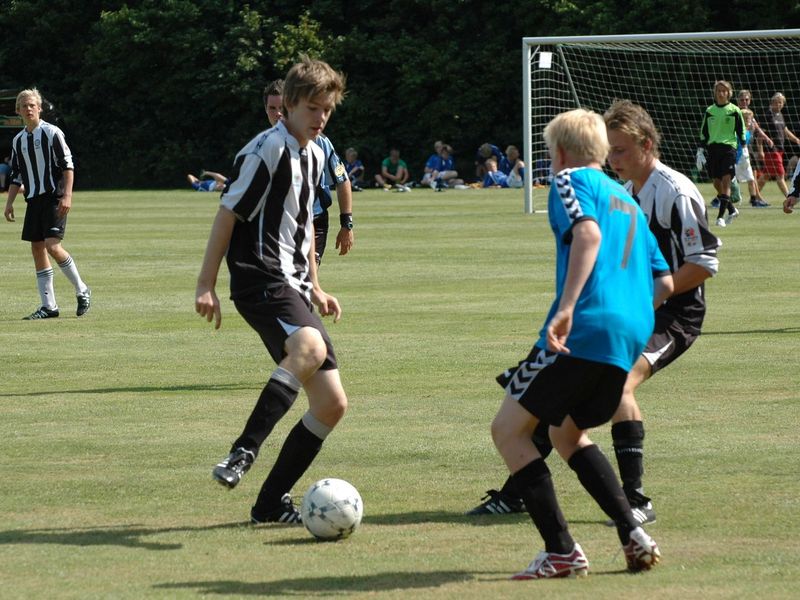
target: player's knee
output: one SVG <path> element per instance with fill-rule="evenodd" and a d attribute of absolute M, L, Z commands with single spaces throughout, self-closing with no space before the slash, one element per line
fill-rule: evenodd
<path fill-rule="evenodd" d="M 312 327 L 303 327 L 293 334 L 287 341 L 287 353 L 294 360 L 300 362 L 302 371 L 311 372 L 316 371 L 325 361 L 327 354 L 327 347 L 321 333 L 316 329 Z"/>

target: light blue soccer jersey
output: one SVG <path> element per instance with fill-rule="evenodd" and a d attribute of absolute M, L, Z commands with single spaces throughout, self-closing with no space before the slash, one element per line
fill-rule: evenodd
<path fill-rule="evenodd" d="M 317 189 L 313 209 L 315 217 L 325 212 L 332 203 L 331 189 L 338 184 L 348 180 L 346 169 L 344 164 L 338 156 L 332 143 L 326 136 L 320 134 L 314 141 L 324 152 L 325 158 L 321 181 L 320 185 Z"/>
<path fill-rule="evenodd" d="M 549 221 L 556 239 L 556 297 L 540 334 L 539 347 L 546 348 L 546 326 L 557 310 L 565 282 L 571 246 L 572 227 L 580 221 L 589 219 L 597 222 L 602 236 L 595 266 L 580 295 L 574 312 L 572 328 L 566 343 L 573 357 L 614 365 L 629 371 L 645 347 L 654 327 L 653 276 L 669 273 L 669 268 L 660 251 L 641 209 L 623 187 L 596 168 L 564 169 L 555 176 L 548 200 Z"/>

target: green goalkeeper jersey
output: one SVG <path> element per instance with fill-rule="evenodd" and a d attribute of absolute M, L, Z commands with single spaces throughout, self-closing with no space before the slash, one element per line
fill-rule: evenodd
<path fill-rule="evenodd" d="M 745 145 L 745 128 L 743 116 L 740 109 L 735 105 L 731 103 L 721 106 L 715 103 L 708 107 L 705 112 L 701 126 L 700 135 L 701 145 L 706 146 L 710 144 L 726 144 L 735 148 Z"/>

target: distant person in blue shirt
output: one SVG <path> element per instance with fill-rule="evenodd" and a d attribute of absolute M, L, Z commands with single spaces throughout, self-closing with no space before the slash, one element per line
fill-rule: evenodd
<path fill-rule="evenodd" d="M 499 170 L 497 160 L 493 157 L 491 157 L 485 161 L 485 166 L 486 172 L 484 176 L 482 184 L 484 188 L 508 188 L 508 177 L 506 174 Z"/>
<path fill-rule="evenodd" d="M 442 191 L 449 187 L 458 187 L 463 186 L 464 181 L 458 177 L 458 172 L 455 167 L 455 163 L 452 153 L 452 147 L 448 144 L 437 141 L 434 146 L 438 153 L 430 156 L 425 166 L 422 180 L 422 184 L 430 187 L 436 191 Z"/>
<path fill-rule="evenodd" d="M 196 191 L 207 192 L 222 192 L 230 180 L 222 174 L 203 170 L 200 174 L 199 178 L 191 174 L 187 174 L 187 180 L 192 188 Z"/>
<path fill-rule="evenodd" d="M 641 209 L 623 187 L 602 172 L 609 148 L 605 124 L 599 114 L 580 109 L 560 114 L 543 131 L 555 174 L 548 201 L 548 216 L 556 247 L 556 296 L 538 338 L 528 356 L 497 379 L 505 389 L 505 398 L 491 426 L 493 440 L 508 468 L 528 512 L 545 543 L 545 550 L 539 553 L 524 570 L 511 577 L 520 580 L 587 575 L 589 563 L 581 547 L 573 540 L 557 500 L 549 469 L 533 441 L 532 434 L 540 422 L 548 424 L 550 442 L 576 473 L 581 484 L 615 523 L 629 571 L 648 570 L 661 560 L 657 544 L 639 525 L 608 459 L 588 437 L 587 431 L 610 420 L 620 402 L 627 374 L 641 353 L 654 327 L 654 310 L 674 289 L 670 272 Z"/>
<path fill-rule="evenodd" d="M 362 161 L 358 157 L 358 153 L 356 149 L 351 147 L 346 149 L 345 154 L 345 167 L 351 186 L 352 191 L 358 192 L 363 190 L 364 183 L 363 176 L 364 178 L 365 169 Z"/>
<path fill-rule="evenodd" d="M 505 155 L 498 165 L 499 170 L 503 172 L 507 177 L 507 181 L 508 187 L 515 188 L 519 188 L 523 187 L 524 179 L 524 163 L 520 158 L 520 154 L 518 148 L 513 145 L 508 145 L 505 151 Z"/>
<path fill-rule="evenodd" d="M 488 143 L 483 143 L 478 149 L 475 160 L 476 174 L 477 180 L 481 181 L 484 177 L 486 173 L 486 162 L 490 157 L 494 158 L 498 165 L 500 164 L 504 157 L 502 151 L 495 145 Z"/>

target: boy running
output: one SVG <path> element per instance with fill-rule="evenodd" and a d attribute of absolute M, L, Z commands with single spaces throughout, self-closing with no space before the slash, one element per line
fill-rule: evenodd
<path fill-rule="evenodd" d="M 232 444 L 229 455 L 213 468 L 212 477 L 227 488 L 234 488 L 252 465 L 261 446 L 278 421 L 289 411 L 302 386 L 308 398 L 309 408 L 288 435 L 250 513 L 252 522 L 300 523 L 300 516 L 288 492 L 309 467 L 330 432 L 344 415 L 347 404 L 331 342 L 319 317 L 313 312 L 312 303 L 323 316 L 333 315 L 336 322 L 342 313 L 338 300 L 320 289 L 314 257 L 313 205 L 315 188 L 319 183 L 324 160 L 323 151 L 311 141 L 320 134 L 344 93 L 344 78 L 326 63 L 305 58 L 288 72 L 283 93 L 284 118 L 275 126 L 257 135 L 236 155 L 234 178 L 221 197 L 221 205 L 213 225 L 196 289 L 196 311 L 219 329 L 221 321 L 220 303 L 214 288 L 222 257 L 226 255 L 230 275 L 231 297 L 238 311 L 257 332 L 277 366 L 265 386 L 240 436 Z"/>

